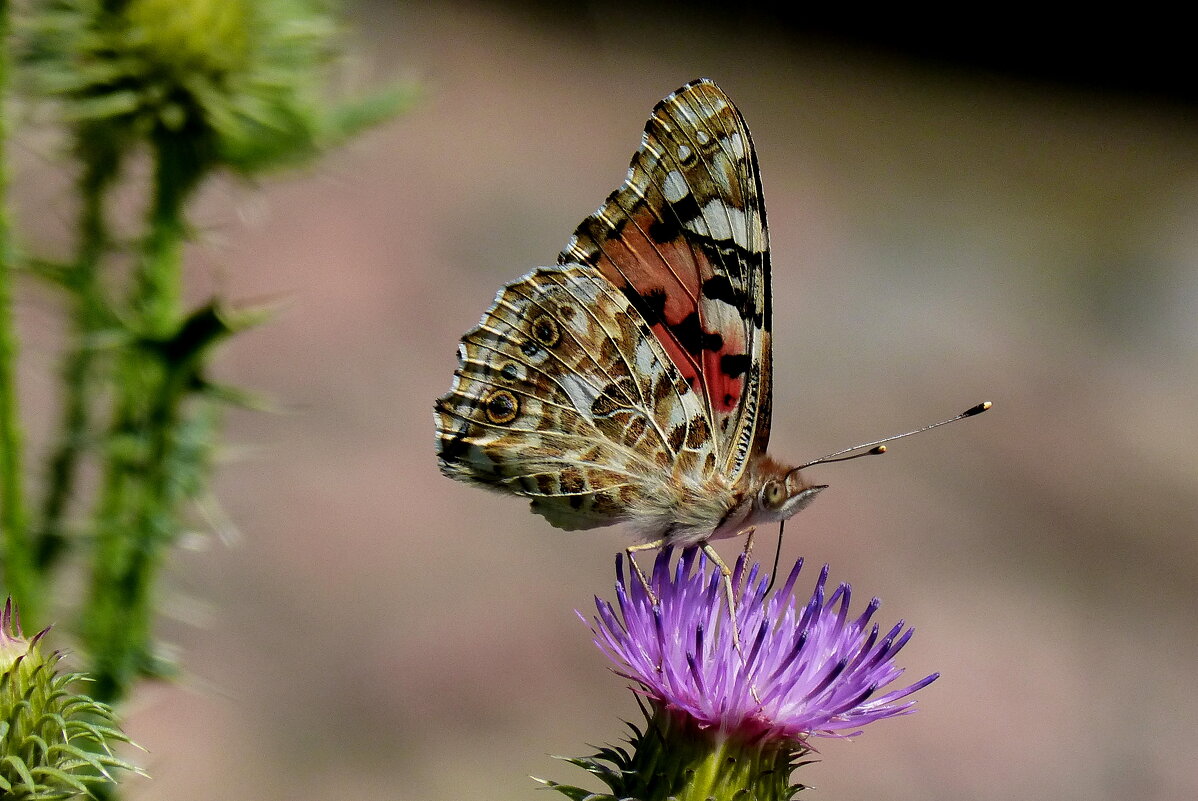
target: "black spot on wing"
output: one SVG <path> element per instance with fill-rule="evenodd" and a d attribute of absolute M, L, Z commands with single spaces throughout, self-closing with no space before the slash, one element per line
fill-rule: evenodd
<path fill-rule="evenodd" d="M 695 450 L 701 448 L 707 442 L 710 437 L 710 431 L 706 419 L 702 414 L 691 419 L 685 443 L 686 447 Z"/>
<path fill-rule="evenodd" d="M 614 222 L 610 230 L 610 236 L 613 238 L 617 238 L 621 236 L 624 228 L 629 221 L 629 217 L 625 215 L 620 215 Z"/>
<path fill-rule="evenodd" d="M 669 375 L 665 373 L 660 373 L 652 387 L 652 397 L 655 405 L 659 404 L 671 396 L 672 392 L 677 391 L 681 393 L 675 380 Z"/>
<path fill-rule="evenodd" d="M 737 378 L 744 374 L 749 368 L 751 364 L 751 358 L 746 354 L 724 354 L 720 360 L 720 371 L 731 378 Z"/>
<path fill-rule="evenodd" d="M 684 223 L 688 221 L 694 220 L 702 216 L 702 212 L 696 198 L 693 193 L 689 192 L 677 201 L 668 204 L 669 208 L 673 211 L 677 220 Z"/>
<path fill-rule="evenodd" d="M 659 219 L 650 224 L 647 232 L 650 238 L 658 244 L 674 241 L 683 237 L 683 230 L 678 221 L 673 219 L 665 220 Z"/>
<path fill-rule="evenodd" d="M 687 426 L 683 424 L 679 424 L 673 428 L 669 435 L 668 442 L 670 449 L 675 453 L 679 452 L 682 448 L 687 438 Z"/>
<path fill-rule="evenodd" d="M 628 300 L 649 326 L 657 325 L 664 321 L 664 309 L 667 298 L 664 289 L 656 288 L 642 293 L 629 284 L 625 284 L 620 288 Z"/>
<path fill-rule="evenodd" d="M 744 292 L 734 288 L 726 275 L 720 274 L 707 279 L 702 286 L 702 292 L 708 298 L 725 302 L 735 306 L 743 302 Z"/>
<path fill-rule="evenodd" d="M 763 253 L 752 253 L 732 243 L 709 242 L 700 242 L 713 264 L 720 264 L 727 272 L 727 276 L 714 276 L 708 281 L 718 281 L 709 286 L 705 283 L 703 290 L 706 297 L 719 299 L 732 305 L 738 310 L 743 320 L 752 321 L 755 327 L 762 328 L 769 315 L 769 302 L 768 281 L 763 293 L 765 308 L 757 308 L 757 299 L 750 289 L 758 281 L 753 276 L 768 276 L 768 256 Z"/>
<path fill-rule="evenodd" d="M 750 300 L 747 292 L 742 288 L 734 287 L 726 274 L 717 274 L 706 280 L 702 286 L 702 293 L 707 298 L 724 302 L 734 307 L 740 314 L 743 319 L 753 317 L 753 311 L 750 306 Z M 739 262 L 731 261 L 735 264 Z"/>
<path fill-rule="evenodd" d="M 693 194 L 689 192 L 676 202 L 666 204 L 665 208 L 673 213 L 663 213 L 662 218 L 656 220 L 649 225 L 648 233 L 651 239 L 659 244 L 674 241 L 678 239 L 695 237 L 695 233 L 683 227 L 686 223 L 700 217 L 702 213 L 697 201 Z"/>
<path fill-rule="evenodd" d="M 439 458 L 446 462 L 459 462 L 469 452 L 470 444 L 467 440 L 465 428 L 454 432 L 450 437 L 442 436 L 439 441 L 440 443 Z"/>
<path fill-rule="evenodd" d="M 689 314 L 678 323 L 668 326 L 681 347 L 691 354 L 696 355 L 705 350 L 719 351 L 723 346 L 723 337 L 717 332 L 713 333 L 705 331 L 702 327 L 697 310 Z"/>
<path fill-rule="evenodd" d="M 591 414 L 596 417 L 605 417 L 622 410 L 632 408 L 633 404 L 629 399 L 627 394 L 617 383 L 609 383 L 591 404 Z"/>
<path fill-rule="evenodd" d="M 583 474 L 578 468 L 572 467 L 568 467 L 563 469 L 559 477 L 559 483 L 564 494 L 578 495 L 581 500 L 581 493 L 585 492 L 586 488 L 586 483 Z"/>

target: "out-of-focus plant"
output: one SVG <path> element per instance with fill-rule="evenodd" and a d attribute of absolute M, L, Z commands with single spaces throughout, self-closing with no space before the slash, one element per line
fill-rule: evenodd
<path fill-rule="evenodd" d="M 28 640 L 24 637 L 11 599 L 7 599 L 0 613 L 0 797 L 33 801 L 91 796 L 90 787 L 112 780 L 114 772 L 138 769 L 111 753 L 113 744 L 130 742 L 116 726 L 111 708 L 78 691 L 86 678 L 78 674 L 60 671 L 61 653 L 46 653 L 39 643 L 47 632 L 46 628 Z"/>
<path fill-rule="evenodd" d="M 224 403 L 246 400 L 248 394 L 212 382 L 208 365 L 219 344 L 265 316 L 216 297 L 191 309 L 184 305 L 184 247 L 190 237 L 187 206 L 203 183 L 226 170 L 254 178 L 277 168 L 310 163 L 324 151 L 400 110 L 412 93 L 399 87 L 350 102 L 330 99 L 328 81 L 342 45 L 337 18 L 322 0 L 32 0 L 15 10 L 0 0 L 0 99 L 20 92 L 23 102 L 47 104 L 66 134 L 76 190 L 75 239 L 70 257 L 57 261 L 26 256 L 14 245 L 7 205 L 3 126 L 0 135 L 0 587 L 18 600 L 27 620 L 40 624 L 53 614 L 70 616 L 97 700 L 120 701 L 138 678 L 169 675 L 173 667 L 156 653 L 153 637 L 157 574 L 186 524 L 188 503 L 205 496 Z M 16 273 L 35 274 L 61 291 L 68 335 L 60 371 L 61 415 L 45 466 L 27 465 L 14 380 L 18 339 L 11 314 Z M 82 564 L 88 585 L 77 611 L 65 609 L 56 583 L 67 563 Z M 119 189 L 123 198 L 139 192 L 145 205 L 138 231 L 116 230 L 111 206 Z M 32 475 L 44 475 L 36 499 L 30 493 Z M 86 485 L 78 479 L 85 469 L 99 477 Z M 128 166 L 148 162 L 148 173 Z"/>

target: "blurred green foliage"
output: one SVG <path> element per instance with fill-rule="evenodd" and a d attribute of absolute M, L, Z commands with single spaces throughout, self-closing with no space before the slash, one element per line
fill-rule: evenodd
<path fill-rule="evenodd" d="M 76 176 L 75 239 L 70 257 L 56 261 L 26 255 L 14 244 L 4 195 L 0 197 L 0 593 L 11 593 L 35 626 L 51 610 L 64 614 L 58 581 L 68 563 L 81 567 L 88 585 L 70 616 L 98 701 L 119 702 L 138 678 L 168 676 L 174 668 L 153 646 L 157 575 L 188 521 L 188 504 L 205 497 L 219 439 L 221 407 L 247 394 L 212 384 L 210 360 L 222 342 L 266 317 L 261 309 L 240 309 L 226 298 L 213 298 L 191 309 L 184 306 L 185 247 L 192 235 L 186 213 L 198 187 L 224 170 L 252 177 L 283 167 L 310 164 L 329 148 L 401 111 L 414 95 L 396 86 L 354 100 L 331 102 L 330 81 L 345 42 L 334 9 L 319 0 L 40 0 L 15 11 L 0 0 L 0 92 L 51 107 L 70 144 L 68 169 Z M 58 289 L 69 334 L 60 371 L 61 415 L 45 468 L 27 466 L 14 380 L 19 338 L 11 316 L 15 274 L 33 273 Z M 135 236 L 116 233 L 112 220 L 116 191 L 141 195 L 144 211 Z M 35 469 L 47 477 L 36 499 L 25 488 Z M 78 478 L 86 469 L 99 477 L 85 486 Z M 144 159 L 152 166 L 148 172 L 126 168 Z M 6 189 L 0 148 L 0 194 Z"/>

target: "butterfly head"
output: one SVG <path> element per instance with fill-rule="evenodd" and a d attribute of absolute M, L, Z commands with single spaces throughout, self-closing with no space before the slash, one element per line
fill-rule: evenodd
<path fill-rule="evenodd" d="M 807 506 L 828 485 L 818 485 L 807 482 L 798 469 L 783 466 L 766 457 L 758 461 L 754 484 L 756 489 L 747 525 L 761 525 L 786 520 Z"/>

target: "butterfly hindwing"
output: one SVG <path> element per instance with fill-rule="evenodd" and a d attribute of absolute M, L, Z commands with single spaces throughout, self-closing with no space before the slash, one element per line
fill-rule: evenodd
<path fill-rule="evenodd" d="M 438 454 L 442 471 L 452 477 L 531 497 L 534 509 L 560 528 L 588 528 L 625 520 L 633 509 L 644 508 L 647 498 L 659 496 L 666 477 L 709 474 L 716 468 L 713 447 L 704 405 L 627 299 L 602 275 L 586 265 L 570 264 L 538 269 L 502 288 L 478 327 L 463 336 L 453 388 L 437 402 Z"/>
<path fill-rule="evenodd" d="M 711 427 L 720 471 L 732 483 L 740 477 L 753 453 L 764 452 L 768 437 L 770 413 L 770 280 L 768 241 L 758 168 L 749 132 L 738 110 L 716 85 L 704 78 L 686 85 L 657 104 L 623 183 L 594 214 L 582 223 L 558 260 L 564 264 L 575 262 L 596 268 L 626 297 L 652 331 L 669 359 L 702 400 Z"/>

